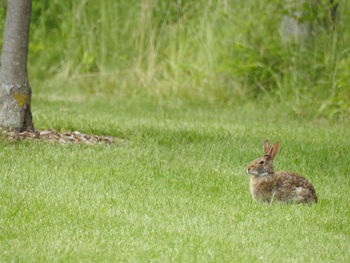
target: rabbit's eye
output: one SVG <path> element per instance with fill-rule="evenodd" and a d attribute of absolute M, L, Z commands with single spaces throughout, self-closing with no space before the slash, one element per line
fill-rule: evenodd
<path fill-rule="evenodd" d="M 258 163 L 260 164 L 264 164 L 264 161 L 263 160 Z"/>

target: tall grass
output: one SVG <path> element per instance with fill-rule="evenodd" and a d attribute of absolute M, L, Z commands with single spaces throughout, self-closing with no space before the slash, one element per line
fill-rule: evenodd
<path fill-rule="evenodd" d="M 80 0 L 61 1 L 57 0 L 34 1 L 30 50 L 30 70 L 34 93 L 52 93 L 66 97 L 73 94 L 102 94 L 115 95 L 120 98 L 146 96 L 160 100 L 178 100 L 190 102 L 237 104 L 248 102 L 279 102 L 286 105 L 286 109 L 298 115 L 315 114 L 333 117 L 341 117 L 349 113 L 350 103 L 349 81 L 350 63 L 350 51 L 348 47 L 350 40 L 350 3 L 346 1 L 339 1 L 338 15 L 335 27 L 318 24 L 313 37 L 306 45 L 282 44 L 279 29 L 280 23 L 285 12 L 283 1 L 223 0 L 178 0 L 174 1 L 152 0 L 102 0 L 98 1 Z"/>

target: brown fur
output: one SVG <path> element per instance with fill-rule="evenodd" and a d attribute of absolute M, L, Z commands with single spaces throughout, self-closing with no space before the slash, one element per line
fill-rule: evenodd
<path fill-rule="evenodd" d="M 308 180 L 301 176 L 294 173 L 285 171 L 279 172 L 274 172 L 273 164 L 273 160 L 278 151 L 279 143 L 277 143 L 272 147 L 270 147 L 268 141 L 264 141 L 264 156 L 253 161 L 247 168 L 247 172 L 252 175 L 250 182 L 250 190 L 253 197 L 256 200 L 267 202 L 274 202 L 272 201 L 291 203 L 317 203 L 317 198 L 315 190 L 312 184 Z"/>

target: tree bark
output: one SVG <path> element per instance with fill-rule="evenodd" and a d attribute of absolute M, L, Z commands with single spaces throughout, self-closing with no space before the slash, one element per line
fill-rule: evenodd
<path fill-rule="evenodd" d="M 5 26 L 3 44 L 1 57 L 0 80 L 0 127 L 7 129 L 21 131 L 28 130 L 26 131 L 34 130 L 34 126 L 32 121 L 31 106 L 31 89 L 28 78 L 27 69 L 27 61 L 29 34 L 32 0 L 8 0 L 7 12 Z"/>
<path fill-rule="evenodd" d="M 306 21 L 300 22 L 299 20 L 303 15 L 303 5 L 307 2 L 312 2 L 309 0 L 285 0 L 285 4 L 287 5 L 287 9 L 291 9 L 292 10 L 289 15 L 285 15 L 283 18 L 280 29 L 283 42 L 304 42 L 311 37 L 311 28 L 310 21 Z M 311 1 L 315 2 L 314 0 Z"/>
<path fill-rule="evenodd" d="M 328 0 L 328 2 L 324 2 L 322 6 L 321 0 L 285 0 L 284 2 L 286 6 L 290 11 L 289 14 L 284 16 L 282 22 L 280 26 L 280 30 L 283 42 L 303 43 L 311 39 L 313 34 L 312 26 L 316 19 L 315 12 L 312 16 L 311 9 L 314 9 L 316 13 L 321 11 L 319 10 L 320 4 L 323 13 L 324 11 L 324 16 L 329 18 L 325 24 L 334 25 L 338 3 L 338 1 L 334 0 Z M 308 19 L 301 19 L 307 14 Z"/>

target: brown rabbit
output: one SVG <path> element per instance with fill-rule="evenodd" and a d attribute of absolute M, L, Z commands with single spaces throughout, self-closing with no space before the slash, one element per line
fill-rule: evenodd
<path fill-rule="evenodd" d="M 264 143 L 264 155 L 257 159 L 247 166 L 247 172 L 252 176 L 250 180 L 250 192 L 255 200 L 263 201 L 272 203 L 273 201 L 291 203 L 317 203 L 317 198 L 315 190 L 312 184 L 305 178 L 294 173 L 286 171 L 274 172 L 273 161 L 279 149 L 279 142 L 276 142 L 271 148 L 267 139 Z"/>

